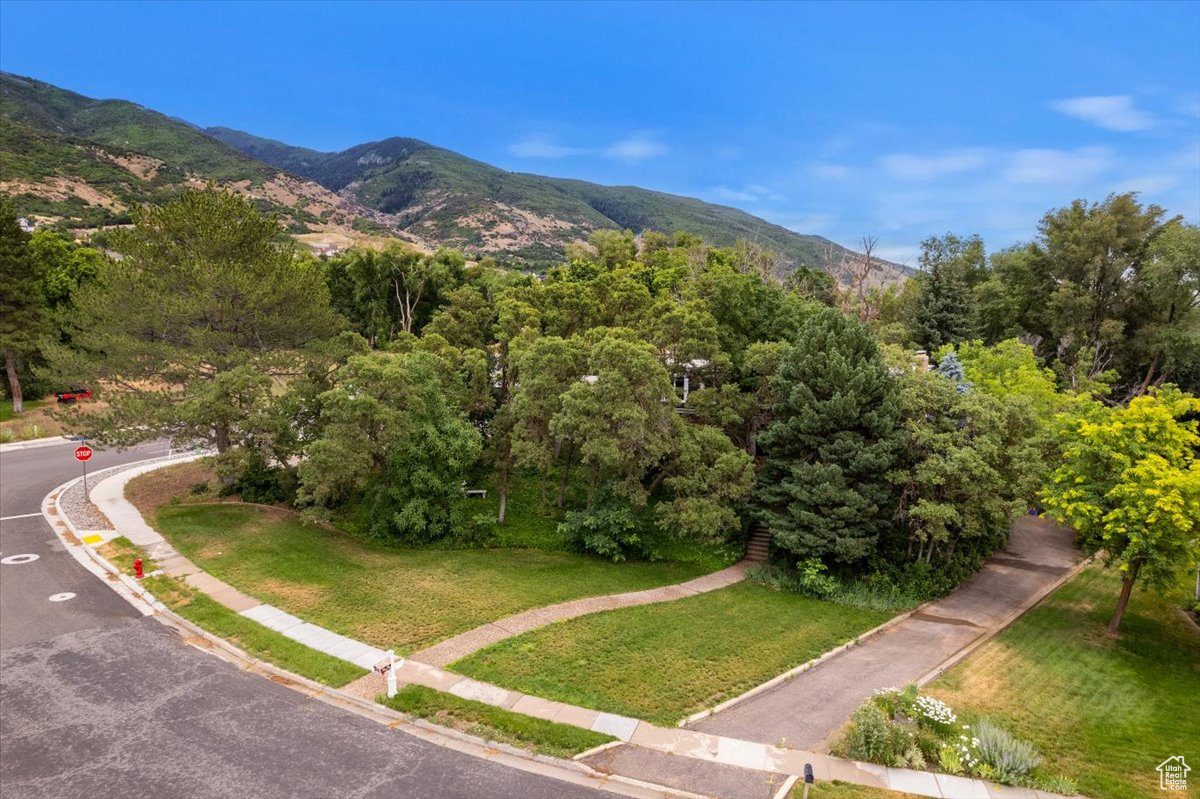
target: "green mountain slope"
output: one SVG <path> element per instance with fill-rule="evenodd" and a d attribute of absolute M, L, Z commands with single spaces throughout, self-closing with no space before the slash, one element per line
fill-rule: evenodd
<path fill-rule="evenodd" d="M 854 254 L 822 238 L 798 234 L 733 208 L 634 187 L 616 187 L 507 171 L 415 139 L 391 138 L 328 154 L 226 128 L 203 129 L 128 101 L 92 99 L 31 78 L 0 72 L 0 193 L 16 198 L 20 212 L 43 222 L 77 229 L 125 223 L 133 204 L 162 201 L 185 187 L 214 183 L 254 197 L 264 209 L 281 213 L 288 230 L 321 250 L 384 237 L 399 238 L 427 248 L 454 246 L 474 256 L 491 255 L 516 264 L 534 265 L 561 260 L 568 245 L 601 228 L 691 232 L 721 246 L 743 238 L 781 252 L 787 263 L 829 267 Z M 904 268 L 887 264 L 884 280 L 897 277 Z"/>
<path fill-rule="evenodd" d="M 124 100 L 96 100 L 29 78 L 3 73 L 0 77 L 0 115 L 9 120 L 35 128 L 150 156 L 183 170 L 219 180 L 263 180 L 276 171 L 188 125 L 157 112 Z"/>
<path fill-rule="evenodd" d="M 28 77 L 0 73 L 0 192 L 15 198 L 21 213 L 66 227 L 89 228 L 128 222 L 132 204 L 162 202 L 186 186 L 201 186 L 211 182 L 236 189 L 257 199 L 264 209 L 280 212 L 291 231 L 299 233 L 326 222 L 350 226 L 356 214 L 341 211 L 342 200 L 316 184 L 298 180 L 215 139 L 189 124 L 124 100 L 95 100 Z"/>
<path fill-rule="evenodd" d="M 322 153 L 224 128 L 209 128 L 206 132 L 225 143 L 278 168 L 306 177 L 383 214 L 379 222 L 439 243 L 482 252 L 503 253 L 536 261 L 560 259 L 567 242 L 584 238 L 591 229 L 608 228 L 693 232 L 720 246 L 745 238 L 778 250 L 795 264 L 827 265 L 831 250 L 836 260 L 848 251 L 820 237 L 798 234 L 734 208 L 635 187 L 609 187 L 581 181 L 509 172 L 414 139 L 396 138 L 360 145 L 338 153 Z"/>

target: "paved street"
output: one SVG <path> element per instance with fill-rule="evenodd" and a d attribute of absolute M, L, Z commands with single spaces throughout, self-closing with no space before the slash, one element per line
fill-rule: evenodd
<path fill-rule="evenodd" d="M 26 798 L 172 797 L 458 797 L 548 799 L 613 795 L 517 770 L 435 745 L 350 714 L 233 667 L 186 644 L 152 618 L 144 618 L 69 556 L 38 513 L 43 495 L 80 471 L 69 444 L 0 453 L 0 540 L 0 557 L 23 554 L 39 555 L 35 561 L 0 565 L 0 795 Z M 150 445 L 127 453 L 98 452 L 89 464 L 89 471 L 160 454 L 162 447 Z M 57 603 L 48 598 L 65 592 L 76 596 Z"/>

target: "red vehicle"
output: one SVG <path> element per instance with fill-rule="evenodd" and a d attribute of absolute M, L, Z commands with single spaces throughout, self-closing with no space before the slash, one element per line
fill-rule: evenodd
<path fill-rule="evenodd" d="M 55 392 L 58 403 L 73 403 L 81 399 L 92 399 L 92 390 L 88 387 L 74 387 L 66 391 Z"/>

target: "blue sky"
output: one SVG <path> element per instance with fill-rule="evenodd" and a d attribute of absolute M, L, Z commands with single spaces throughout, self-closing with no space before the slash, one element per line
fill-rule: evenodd
<path fill-rule="evenodd" d="M 870 3 L 606 4 L 36 3 L 0 2 L 0 67 L 92 96 L 125 98 L 202 125 L 224 125 L 326 151 L 395 135 L 416 137 L 511 170 L 647 187 L 736 206 L 785 226 L 852 245 L 863 235 L 877 236 L 883 255 L 914 264 L 920 239 L 943 232 L 980 233 L 992 250 L 1032 237 L 1042 213 L 1079 197 L 1098 201 L 1110 192 L 1133 190 L 1194 222 L 1200 221 L 1200 3 Z"/>

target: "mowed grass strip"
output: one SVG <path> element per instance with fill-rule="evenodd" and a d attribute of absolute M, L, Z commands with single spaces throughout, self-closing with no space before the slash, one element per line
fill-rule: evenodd
<path fill-rule="evenodd" d="M 155 597 L 181 616 L 207 631 L 237 646 L 252 656 L 326 685 L 341 687 L 366 674 L 364 669 L 305 646 L 236 613 L 176 579 L 165 576 L 146 577 L 142 583 Z M 134 576 L 133 561 L 144 556 L 142 550 L 125 537 L 117 537 L 99 548 L 99 553 L 125 574 Z M 145 572 L 151 572 L 157 565 L 145 559 Z"/>
<path fill-rule="evenodd" d="M 477 626 L 520 611 L 575 598 L 638 590 L 690 579 L 705 571 L 695 564 L 651 563 L 612 563 L 580 554 L 529 549 L 451 550 L 407 550 L 359 539 L 337 530 L 303 523 L 288 511 L 232 504 L 161 506 L 156 515 L 156 527 L 180 551 L 207 572 L 254 597 L 315 624 L 385 649 L 407 654 Z"/>
<path fill-rule="evenodd" d="M 807 799 L 913 799 L 913 794 L 899 792 L 878 788 L 852 784 L 838 780 L 813 783 Z M 794 787 L 789 795 L 790 799 L 804 799 L 804 784 L 802 778 Z"/>
<path fill-rule="evenodd" d="M 741 583 L 724 589 L 664 603 L 593 614 L 542 628 L 495 644 L 451 665 L 453 671 L 540 697 L 634 717 L 666 725 L 739 694 L 858 635 L 890 618 L 886 613 L 834 605 L 748 583 Z"/>
<path fill-rule="evenodd" d="M 367 671 L 355 665 L 308 647 L 241 615 L 174 579 L 166 577 L 154 577 L 145 579 L 147 589 L 176 613 L 201 628 L 231 643 L 255 657 L 325 685 L 341 687 L 365 675 Z"/>
<path fill-rule="evenodd" d="M 608 735 L 524 715 L 417 685 L 407 685 L 400 689 L 394 698 L 380 698 L 381 702 L 392 709 L 428 720 L 486 740 L 508 744 L 540 754 L 566 758 L 616 739 Z"/>
<path fill-rule="evenodd" d="M 927 687 L 927 691 L 951 705 L 962 716 L 985 715 L 1036 746 L 1045 759 L 1044 771 L 1064 774 L 1077 781 L 1079 792 L 1094 799 L 1162 796 L 1156 767 L 1170 756 L 1200 757 L 1200 636 L 1168 601 L 1150 592 L 1135 591 L 1116 640 L 1105 637 L 1104 630 L 1117 598 L 1121 581 L 1116 573 L 1091 566 L 958 666 Z"/>

